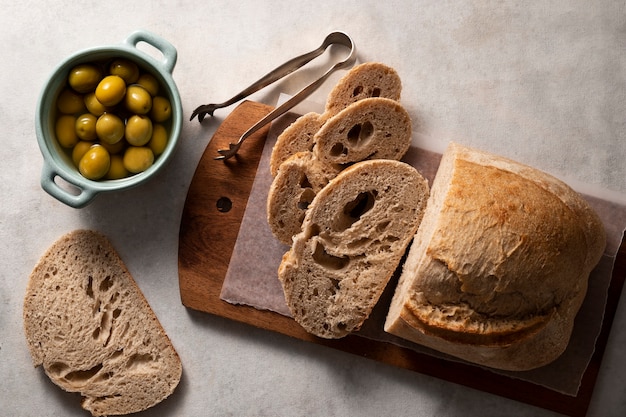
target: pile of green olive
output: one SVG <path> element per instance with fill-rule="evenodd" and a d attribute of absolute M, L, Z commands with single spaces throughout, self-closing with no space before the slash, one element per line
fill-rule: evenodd
<path fill-rule="evenodd" d="M 135 62 L 124 58 L 118 58 L 109 61 L 80 64 L 70 70 L 66 85 L 57 98 L 56 108 L 55 134 L 60 146 L 67 150 L 82 176 L 91 180 L 110 180 L 124 178 L 145 171 L 165 149 L 168 141 L 168 121 L 171 117 L 171 105 L 167 98 L 159 94 L 160 88 L 159 82 L 152 74 L 142 71 Z"/>

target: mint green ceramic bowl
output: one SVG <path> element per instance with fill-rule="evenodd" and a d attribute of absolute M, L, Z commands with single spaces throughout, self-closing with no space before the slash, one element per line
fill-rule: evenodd
<path fill-rule="evenodd" d="M 131 34 L 119 45 L 96 47 L 77 52 L 66 59 L 56 67 L 45 84 L 39 97 L 36 114 L 36 133 L 39 146 L 43 156 L 43 166 L 41 178 L 41 185 L 44 190 L 55 198 L 71 207 L 78 208 L 86 206 L 99 194 L 123 190 L 138 186 L 155 176 L 167 163 L 171 158 L 177 145 L 182 125 L 182 107 L 179 92 L 171 76 L 177 60 L 177 51 L 169 42 L 150 32 L 139 30 Z M 59 94 L 65 86 L 69 71 L 77 64 L 106 60 L 113 58 L 127 58 L 135 62 L 141 69 L 154 75 L 160 83 L 161 87 L 160 95 L 167 97 L 171 103 L 172 111 L 169 128 L 169 137 L 165 151 L 155 159 L 154 164 L 144 172 L 120 180 L 89 180 L 82 176 L 74 165 L 68 152 L 61 147 L 55 137 L 56 102 Z M 156 49 L 157 58 L 137 46 L 142 42 Z"/>

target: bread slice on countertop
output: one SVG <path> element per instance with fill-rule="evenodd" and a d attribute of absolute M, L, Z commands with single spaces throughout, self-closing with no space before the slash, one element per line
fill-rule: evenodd
<path fill-rule="evenodd" d="M 601 257 L 605 246 L 605 230 L 597 215 L 579 195 L 559 180 L 538 170 L 501 157 L 452 143 L 445 152 L 431 190 L 431 195 L 423 220 L 408 254 L 386 321 L 385 330 L 397 336 L 480 365 L 514 371 L 533 369 L 554 361 L 568 345 L 575 317 L 585 296 L 589 274 Z"/>
<path fill-rule="evenodd" d="M 181 361 L 171 342 L 145 298 L 122 261 L 106 237 L 99 233 L 87 230 L 77 230 L 63 236 L 51 246 L 39 261 L 30 275 L 25 296 L 23 314 L 26 339 L 35 366 L 42 365 L 45 372 L 55 384 L 67 391 L 80 393 L 83 397 L 82 407 L 96 416 L 128 414 L 144 410 L 157 404 L 170 395 L 178 385 L 182 372 Z"/>
<path fill-rule="evenodd" d="M 421 220 L 429 193 L 427 181 L 411 166 L 402 162 L 390 160 L 372 160 L 358 163 L 344 170 L 316 195 L 309 207 L 300 233 L 294 237 L 292 247 L 283 257 L 278 273 L 288 306 L 294 318 L 306 331 L 323 338 L 339 338 L 359 329 L 371 312 L 400 261 Z"/>
<path fill-rule="evenodd" d="M 306 151 L 311 151 L 313 147 L 313 136 L 327 120 L 351 104 L 364 98 L 377 97 L 387 98 L 398 101 L 400 99 L 402 86 L 400 78 L 395 69 L 378 62 L 367 62 L 354 67 L 343 76 L 328 95 L 324 113 L 320 114 L 313 112 L 301 116 L 279 135 L 272 151 L 270 159 L 270 169 L 272 176 L 276 176 L 280 164 L 296 153 Z"/>
<path fill-rule="evenodd" d="M 284 244 L 291 244 L 292 236 L 299 232 L 308 204 L 319 190 L 344 168 L 354 163 L 369 159 L 389 159 L 398 160 L 402 158 L 410 146 L 412 134 L 411 120 L 407 112 L 398 102 L 383 98 L 367 98 L 352 104 L 328 120 L 314 136 L 315 145 L 312 152 L 302 152 L 282 163 L 271 184 L 267 202 L 267 220 L 273 235 Z"/>

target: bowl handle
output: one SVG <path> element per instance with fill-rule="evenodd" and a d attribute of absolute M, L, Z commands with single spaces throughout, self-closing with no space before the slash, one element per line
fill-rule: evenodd
<path fill-rule="evenodd" d="M 177 59 L 177 51 L 173 45 L 166 40 L 153 33 L 143 30 L 137 30 L 129 35 L 124 42 L 125 43 L 136 48 L 138 43 L 142 41 L 145 42 L 154 47 L 163 54 L 163 58 L 160 63 L 163 68 L 170 74 L 173 72 Z"/>
<path fill-rule="evenodd" d="M 85 189 L 58 174 L 54 169 L 45 162 L 43 164 L 41 179 L 41 186 L 47 193 L 69 206 L 75 208 L 81 208 L 85 206 L 95 198 L 98 193 L 93 190 Z M 80 192 L 76 195 L 63 188 L 56 183 L 55 179 L 57 176 L 62 178 L 77 188 Z"/>

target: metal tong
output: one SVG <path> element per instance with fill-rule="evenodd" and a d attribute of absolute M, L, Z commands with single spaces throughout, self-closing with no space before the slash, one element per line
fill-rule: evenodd
<path fill-rule="evenodd" d="M 348 35 L 342 32 L 331 32 L 324 40 L 320 47 L 310 52 L 294 58 L 279 66 L 245 89 L 230 99 L 222 103 L 202 105 L 195 109 L 191 116 L 190 120 L 197 116 L 201 123 L 207 114 L 211 116 L 216 109 L 229 106 L 295 71 L 322 54 L 330 45 L 337 44 L 342 45 L 350 49 L 349 55 L 343 60 L 330 67 L 323 75 L 305 87 L 284 103 L 265 116 L 243 134 L 236 143 L 229 143 L 229 149 L 222 149 L 218 150 L 219 155 L 214 159 L 225 160 L 234 156 L 247 138 L 267 124 L 285 113 L 314 92 L 335 70 L 352 66 L 356 59 L 356 48 L 354 43 Z"/>

